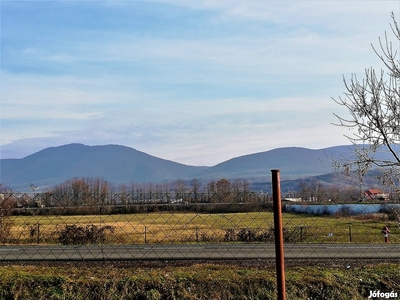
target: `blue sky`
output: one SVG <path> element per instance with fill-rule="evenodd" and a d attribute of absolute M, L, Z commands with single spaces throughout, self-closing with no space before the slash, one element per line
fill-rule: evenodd
<path fill-rule="evenodd" d="M 212 165 L 237 156 L 288 146 L 298 146 L 316 149 L 348 143 L 344 135 L 350 132 L 330 124 L 336 120 L 332 113 L 346 114 L 332 100 L 345 92 L 341 76 L 350 77 L 353 72 L 362 77 L 365 69 L 372 66 L 380 69 L 382 65 L 372 50 L 371 43 L 377 45 L 386 30 L 390 36 L 390 13 L 400 14 L 400 1 L 260 1 L 156 0 L 149 1 L 1 1 L 1 85 L 0 138 L 2 158 L 21 157 L 47 147 L 76 142 L 92 145 L 113 144 L 125 145 L 159 157 L 193 165 Z"/>

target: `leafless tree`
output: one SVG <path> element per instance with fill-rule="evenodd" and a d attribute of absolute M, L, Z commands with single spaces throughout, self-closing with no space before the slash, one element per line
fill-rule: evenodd
<path fill-rule="evenodd" d="M 228 179 L 222 178 L 216 184 L 216 191 L 219 198 L 219 202 L 222 202 L 227 203 L 231 201 L 231 183 Z"/>
<path fill-rule="evenodd" d="M 335 158 L 334 163 L 335 167 L 343 170 L 347 173 L 357 173 L 361 181 L 368 171 L 373 167 L 381 169 L 379 177 L 381 183 L 398 187 L 400 175 L 400 64 L 398 51 L 385 33 L 384 39 L 379 38 L 379 47 L 372 46 L 373 50 L 383 63 L 384 68 L 379 71 L 371 68 L 365 70 L 365 78 L 360 80 L 353 74 L 349 80 L 344 79 L 345 91 L 343 96 L 333 100 L 338 104 L 346 108 L 349 113 L 349 117 L 335 114 L 339 122 L 334 125 L 356 130 L 354 134 L 347 137 L 353 145 L 353 157 Z M 392 22 L 390 26 L 395 38 L 400 44 L 400 30 L 392 11 Z"/>
<path fill-rule="evenodd" d="M 200 180 L 196 179 L 193 179 L 191 182 L 191 184 L 193 196 L 192 200 L 195 202 L 197 202 L 199 198 L 200 194 L 200 190 L 201 184 Z"/>

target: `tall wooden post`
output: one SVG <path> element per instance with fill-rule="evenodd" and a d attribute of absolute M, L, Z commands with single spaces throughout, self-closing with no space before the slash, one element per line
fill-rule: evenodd
<path fill-rule="evenodd" d="M 282 213 L 281 195 L 280 182 L 280 170 L 271 170 L 272 174 L 273 203 L 274 220 L 275 236 L 276 267 L 277 278 L 278 300 L 286 300 L 285 283 L 284 255 L 283 240 L 284 242 L 283 236 Z"/>

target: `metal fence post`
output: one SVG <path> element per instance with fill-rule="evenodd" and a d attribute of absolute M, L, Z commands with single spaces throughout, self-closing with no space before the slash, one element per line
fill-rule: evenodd
<path fill-rule="evenodd" d="M 300 240 L 302 243 L 303 239 L 303 227 L 301 224 L 300 229 Z"/>
<path fill-rule="evenodd" d="M 275 232 L 275 241 L 276 263 L 277 282 L 278 296 L 278 300 L 286 300 L 285 285 L 284 255 L 283 242 L 283 237 L 282 214 L 281 196 L 280 183 L 280 170 L 271 170 L 272 174 L 273 201 L 274 224 Z"/>
<path fill-rule="evenodd" d="M 40 242 L 40 223 L 37 223 L 37 244 L 41 243 Z"/>
<path fill-rule="evenodd" d="M 352 234 L 351 225 L 349 225 L 349 237 L 351 243 L 352 241 Z"/>

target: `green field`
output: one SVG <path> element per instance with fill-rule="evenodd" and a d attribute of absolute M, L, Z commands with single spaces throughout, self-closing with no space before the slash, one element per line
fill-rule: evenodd
<path fill-rule="evenodd" d="M 7 237 L 7 244 L 55 244 L 59 242 L 60 233 L 65 231 L 66 226 L 76 225 L 85 228 L 89 226 L 97 230 L 107 227 L 102 233 L 100 242 L 106 244 L 183 243 L 234 242 L 273 242 L 273 214 L 269 212 L 258 212 L 219 214 L 178 213 L 164 212 L 160 213 L 136 214 L 104 215 L 60 216 L 14 216 L 9 219 L 11 225 Z M 400 243 L 400 230 L 396 222 L 391 222 L 381 214 L 376 214 L 348 217 L 318 216 L 305 214 L 283 213 L 283 220 L 284 234 L 286 242 L 309 243 L 383 243 L 383 237 L 380 231 L 384 225 L 389 225 L 391 231 L 390 242 Z"/>

